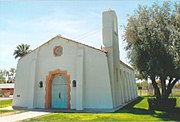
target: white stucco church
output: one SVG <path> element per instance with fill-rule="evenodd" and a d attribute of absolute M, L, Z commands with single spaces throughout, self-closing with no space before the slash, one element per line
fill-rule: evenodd
<path fill-rule="evenodd" d="M 135 81 L 135 76 L 133 68 L 120 61 L 119 53 L 118 30 L 117 18 L 115 13 L 112 9 L 107 11 L 104 11 L 102 15 L 103 21 L 102 30 L 103 28 L 103 45 L 102 49 L 98 49 L 72 40 L 59 35 L 51 39 L 31 52 L 20 59 L 17 66 L 15 86 L 13 100 L 13 107 L 16 108 L 29 108 L 27 109 L 36 108 L 53 109 L 80 110 L 114 111 L 121 107 L 127 103 L 133 100 L 137 97 L 137 89 Z"/>

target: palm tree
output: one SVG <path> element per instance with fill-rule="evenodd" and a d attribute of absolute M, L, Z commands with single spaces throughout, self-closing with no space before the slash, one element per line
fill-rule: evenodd
<path fill-rule="evenodd" d="M 22 45 L 19 45 L 16 47 L 16 51 L 15 49 L 13 54 L 15 57 L 15 59 L 19 57 L 21 58 L 22 57 L 31 51 L 29 49 L 30 45 L 25 44 L 21 44 Z"/>

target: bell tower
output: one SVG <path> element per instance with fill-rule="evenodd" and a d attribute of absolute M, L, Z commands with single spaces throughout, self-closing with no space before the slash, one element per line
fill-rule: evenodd
<path fill-rule="evenodd" d="M 117 38 L 114 36 L 118 36 L 118 30 L 117 21 L 117 17 L 115 11 L 114 11 L 110 9 L 108 10 L 103 12 L 103 23 L 102 21 L 103 25 L 103 45 L 106 47 L 111 47 L 114 45 L 112 44 L 116 42 L 113 41 L 117 41 L 119 40 L 114 38 Z"/>
<path fill-rule="evenodd" d="M 117 61 L 119 65 L 120 56 L 119 58 L 119 46 L 118 31 L 118 27 L 117 18 L 116 14 L 114 10 L 109 9 L 109 10 L 103 12 L 103 17 L 102 21 L 103 25 L 102 27 L 103 37 L 103 45 L 104 45 L 103 49 L 107 51 L 110 55 L 112 55 L 113 60 L 116 65 Z"/>
<path fill-rule="evenodd" d="M 115 94 L 116 90 L 116 84 L 119 80 L 119 75 L 118 75 L 120 71 L 120 67 L 119 60 L 120 62 L 119 51 L 119 47 L 118 30 L 117 17 L 115 11 L 110 9 L 108 10 L 103 12 L 102 19 L 102 23 L 103 23 L 102 27 L 103 37 L 103 45 L 104 45 L 103 49 L 108 52 L 107 55 L 107 56 L 109 71 L 111 86 L 111 88 L 113 103 L 114 108 L 116 105 L 116 98 Z"/>

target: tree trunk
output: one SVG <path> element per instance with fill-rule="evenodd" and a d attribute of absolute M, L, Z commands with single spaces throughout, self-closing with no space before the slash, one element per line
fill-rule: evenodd
<path fill-rule="evenodd" d="M 157 100 L 161 100 L 161 96 L 160 91 L 157 85 L 155 78 L 155 76 L 153 77 L 151 77 L 152 83 L 155 93 L 156 98 Z"/>
<path fill-rule="evenodd" d="M 166 79 L 162 77 L 161 76 L 162 94 L 161 96 L 160 91 L 158 87 L 154 77 L 153 76 L 153 80 L 151 76 L 151 78 L 153 87 L 154 87 L 156 99 L 148 99 L 149 107 L 149 109 L 164 110 L 169 110 L 167 111 L 174 109 L 176 105 L 176 99 L 174 98 L 168 99 L 169 96 L 174 86 L 179 79 L 180 78 L 178 78 L 174 80 L 172 79 L 174 78 L 170 78 L 171 82 L 170 80 L 166 89 L 166 83 L 165 81 Z"/>
<path fill-rule="evenodd" d="M 162 94 L 162 101 L 166 100 L 167 96 L 166 98 L 166 92 L 167 94 L 166 89 L 166 78 L 161 76 L 160 78 L 161 82 Z"/>
<path fill-rule="evenodd" d="M 173 82 L 172 80 L 173 80 L 172 78 L 170 82 L 169 80 L 169 84 L 168 84 L 165 96 L 166 99 L 168 99 L 168 98 L 171 93 L 174 86 L 179 79 L 180 78 L 176 78 Z"/>

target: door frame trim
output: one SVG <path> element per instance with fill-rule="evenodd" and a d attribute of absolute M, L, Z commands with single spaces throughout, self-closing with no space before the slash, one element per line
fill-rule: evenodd
<path fill-rule="evenodd" d="M 63 75 L 66 79 L 67 83 L 67 94 L 68 98 L 67 103 L 68 107 L 67 105 L 67 109 L 70 109 L 70 75 L 68 75 L 66 70 L 62 70 L 56 69 L 58 70 L 50 71 L 49 72 L 47 76 L 46 77 L 45 95 L 45 108 L 51 108 L 51 104 L 52 98 L 51 100 L 52 94 L 52 82 L 54 78 L 57 74 Z"/>

